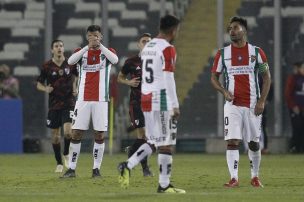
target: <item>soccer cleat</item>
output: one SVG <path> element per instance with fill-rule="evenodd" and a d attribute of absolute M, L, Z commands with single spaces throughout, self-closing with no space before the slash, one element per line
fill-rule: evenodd
<path fill-rule="evenodd" d="M 100 172 L 98 168 L 96 168 L 92 170 L 92 178 L 97 178 L 101 177 L 101 176 Z"/>
<path fill-rule="evenodd" d="M 251 185 L 254 187 L 258 188 L 259 187 L 263 188 L 264 187 L 260 181 L 258 177 L 255 177 L 251 179 Z"/>
<path fill-rule="evenodd" d="M 67 155 L 65 155 L 63 156 L 64 160 L 64 166 L 67 168 L 69 168 L 69 156 Z"/>
<path fill-rule="evenodd" d="M 151 172 L 148 166 L 147 167 L 143 169 L 143 176 L 145 177 L 149 177 L 149 176 L 153 177 L 154 175 L 152 171 Z"/>
<path fill-rule="evenodd" d="M 237 180 L 234 178 L 232 178 L 229 182 L 224 184 L 224 186 L 228 188 L 232 188 L 239 187 L 239 183 L 238 180 Z"/>
<path fill-rule="evenodd" d="M 64 173 L 64 175 L 60 178 L 75 178 L 76 177 L 75 170 L 74 170 L 70 168 Z"/>
<path fill-rule="evenodd" d="M 186 192 L 185 190 L 177 188 L 176 189 L 173 185 L 169 184 L 168 187 L 164 188 L 162 188 L 159 184 L 157 191 L 157 193 L 170 193 L 175 194 L 173 193 L 181 194 L 185 194 Z"/>
<path fill-rule="evenodd" d="M 127 166 L 127 162 L 123 162 L 118 165 L 119 176 L 118 181 L 121 187 L 124 188 L 128 188 L 129 184 L 130 173 L 130 169 Z"/>
<path fill-rule="evenodd" d="M 62 173 L 63 171 L 63 165 L 59 164 L 56 166 L 55 173 Z"/>

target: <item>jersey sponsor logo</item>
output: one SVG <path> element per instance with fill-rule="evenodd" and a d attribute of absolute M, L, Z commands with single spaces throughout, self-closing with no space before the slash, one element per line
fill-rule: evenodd
<path fill-rule="evenodd" d="M 236 66 L 238 67 L 228 68 L 227 70 L 228 74 L 236 75 L 243 74 L 251 74 L 255 73 L 252 71 L 254 71 L 252 67 L 248 66 Z"/>
<path fill-rule="evenodd" d="M 143 51 L 141 54 L 141 56 L 156 56 L 157 54 L 157 52 L 155 51 Z"/>

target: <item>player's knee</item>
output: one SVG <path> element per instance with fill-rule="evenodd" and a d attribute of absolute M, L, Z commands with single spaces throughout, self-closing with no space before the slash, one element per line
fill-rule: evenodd
<path fill-rule="evenodd" d="M 73 142 L 80 142 L 82 138 L 83 132 L 84 131 L 78 130 L 73 130 L 72 133 L 72 139 L 71 137 L 72 141 Z"/>
<path fill-rule="evenodd" d="M 65 133 L 64 136 L 66 139 L 71 139 L 71 133 Z"/>
<path fill-rule="evenodd" d="M 233 140 L 235 139 L 231 140 L 228 140 L 227 143 L 227 150 L 239 150 L 239 140 Z"/>
<path fill-rule="evenodd" d="M 258 142 L 250 141 L 248 144 L 248 146 L 250 150 L 255 152 L 259 150 L 260 147 Z"/>
<path fill-rule="evenodd" d="M 95 142 L 99 144 L 105 143 L 104 142 L 104 134 L 103 136 L 104 132 L 99 131 L 95 131 L 95 135 L 94 133 L 95 138 Z"/>
<path fill-rule="evenodd" d="M 167 154 L 171 155 L 172 153 L 172 149 L 173 151 L 172 146 L 161 146 L 157 149 L 159 149 L 159 153 L 162 154 Z"/>
<path fill-rule="evenodd" d="M 52 130 L 52 144 L 59 144 L 60 142 L 60 134 L 59 130 Z"/>

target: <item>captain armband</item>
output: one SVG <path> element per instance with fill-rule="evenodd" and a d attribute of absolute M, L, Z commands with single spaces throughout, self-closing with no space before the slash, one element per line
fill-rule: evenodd
<path fill-rule="evenodd" d="M 260 63 L 258 67 L 259 73 L 263 73 L 269 69 L 268 63 L 262 63 L 261 65 Z"/>

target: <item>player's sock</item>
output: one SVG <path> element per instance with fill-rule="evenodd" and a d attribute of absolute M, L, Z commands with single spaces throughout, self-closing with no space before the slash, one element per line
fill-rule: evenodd
<path fill-rule="evenodd" d="M 163 188 L 168 187 L 170 183 L 171 169 L 173 158 L 172 159 L 172 154 L 165 154 L 159 153 L 158 156 L 159 174 L 159 185 Z"/>
<path fill-rule="evenodd" d="M 69 157 L 69 168 L 75 170 L 76 168 L 78 158 L 80 154 L 81 143 L 79 142 L 80 143 L 75 143 L 71 142 L 70 144 Z"/>
<path fill-rule="evenodd" d="M 62 161 L 61 152 L 61 148 L 60 143 L 58 144 L 52 144 L 54 153 L 55 154 L 55 158 L 57 162 L 57 165 L 63 165 Z"/>
<path fill-rule="evenodd" d="M 64 148 L 63 155 L 65 156 L 69 154 L 69 152 L 70 140 L 72 139 L 68 138 L 64 138 Z"/>
<path fill-rule="evenodd" d="M 239 150 L 227 150 L 226 152 L 226 156 L 228 168 L 231 176 L 231 179 L 234 178 L 237 180 L 238 180 L 238 171 L 239 155 Z"/>
<path fill-rule="evenodd" d="M 94 162 L 93 169 L 100 169 L 103 157 L 105 145 L 105 143 L 100 144 L 95 142 L 94 141 L 93 154 Z"/>
<path fill-rule="evenodd" d="M 137 165 L 140 161 L 146 157 L 149 157 L 152 153 L 153 152 L 149 144 L 146 143 L 139 147 L 139 149 L 128 159 L 127 164 L 127 166 L 130 170 Z"/>
<path fill-rule="evenodd" d="M 248 154 L 250 162 L 251 172 L 251 178 L 258 177 L 259 170 L 261 158 L 261 150 L 255 151 L 257 152 L 251 151 L 249 148 Z"/>

